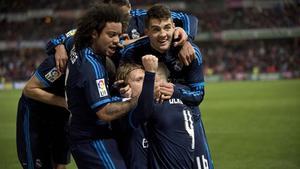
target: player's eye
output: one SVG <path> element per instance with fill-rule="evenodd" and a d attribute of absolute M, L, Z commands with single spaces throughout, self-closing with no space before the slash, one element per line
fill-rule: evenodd
<path fill-rule="evenodd" d="M 152 31 L 155 32 L 159 32 L 160 30 L 160 28 L 156 27 L 152 28 Z"/>
<path fill-rule="evenodd" d="M 171 29 L 171 25 L 168 25 L 164 27 L 164 30 L 169 31 Z"/>

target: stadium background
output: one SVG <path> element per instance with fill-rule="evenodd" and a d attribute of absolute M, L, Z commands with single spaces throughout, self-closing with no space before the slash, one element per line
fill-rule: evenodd
<path fill-rule="evenodd" d="M 205 68 L 206 88 L 206 95 L 201 107 L 203 119 L 216 169 L 300 169 L 300 163 L 300 67 L 300 2 L 296 0 L 186 0 L 182 1 L 136 0 L 131 0 L 133 8 L 147 8 L 153 3 L 162 2 L 168 5 L 172 9 L 190 13 L 198 17 L 199 21 L 198 35 L 195 40 L 202 50 Z M 44 49 L 46 41 L 75 27 L 76 20 L 88 6 L 88 2 L 81 0 L 55 0 L 51 1 L 43 0 L 38 1 L 28 0 L 0 0 L 0 20 L 1 24 L 0 45 L 0 169 L 15 169 L 20 168 L 17 158 L 15 139 L 15 126 L 17 103 L 22 87 L 38 64 L 46 57 Z M 75 168 L 74 162 L 69 168 Z"/>

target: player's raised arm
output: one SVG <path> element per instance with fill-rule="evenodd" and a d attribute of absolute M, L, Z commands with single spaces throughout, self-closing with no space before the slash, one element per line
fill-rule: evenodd
<path fill-rule="evenodd" d="M 130 121 L 132 125 L 132 127 L 136 127 L 143 123 L 148 119 L 150 118 L 154 110 L 154 90 L 155 74 L 157 70 L 158 66 L 158 59 L 153 55 L 146 55 L 142 57 L 142 62 L 145 70 L 145 74 L 143 83 L 141 93 L 139 97 L 137 107 L 131 112 L 130 113 L 129 118 L 130 116 Z M 137 86 L 140 87 L 141 89 L 141 86 Z"/>

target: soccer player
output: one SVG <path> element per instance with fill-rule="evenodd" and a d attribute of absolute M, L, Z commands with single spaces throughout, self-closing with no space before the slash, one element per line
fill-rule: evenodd
<path fill-rule="evenodd" d="M 182 62 L 187 66 L 194 58 L 194 54 L 195 52 L 192 47 L 190 43 L 186 41 L 187 37 L 185 33 L 186 32 L 190 40 L 193 40 L 197 34 L 198 24 L 198 20 L 196 17 L 180 12 L 172 12 L 172 16 L 176 24 L 177 28 L 174 34 L 174 40 L 175 38 L 174 45 L 177 46 L 182 46 L 182 47 L 179 53 L 179 57 Z M 119 6 L 121 11 L 129 20 L 123 25 L 128 25 L 128 27 L 125 31 L 129 36 L 133 40 L 127 40 L 123 39 L 124 44 L 128 44 L 145 35 L 144 30 L 144 21 L 146 14 L 146 10 L 131 10 L 131 3 L 127 0 L 105 0 L 102 2 L 106 3 L 115 4 Z M 63 43 L 65 39 L 71 36 L 74 36 L 76 29 L 74 29 L 64 34 L 63 34 L 54 39 L 50 40 L 47 45 L 47 50 L 54 53 L 55 52 L 57 68 L 62 71 L 64 70 L 68 58 L 66 54 L 66 51 L 62 43 Z M 118 58 L 116 58 L 114 63 L 118 64 Z M 183 31 L 180 27 L 184 28 Z"/>
<path fill-rule="evenodd" d="M 19 161 L 24 169 L 65 169 L 66 164 L 70 163 L 70 154 L 69 143 L 67 137 L 67 129 L 70 112 L 66 109 L 67 105 L 65 99 L 64 83 L 65 79 L 65 75 L 58 71 L 56 67 L 54 54 L 46 58 L 39 66 L 32 77 L 27 82 L 24 88 L 18 105 L 17 120 L 17 148 Z M 66 48 L 69 52 L 72 42 L 66 39 L 65 44 Z"/>
<path fill-rule="evenodd" d="M 122 79 L 131 86 L 134 96 L 139 96 L 138 104 L 134 111 L 130 112 L 129 117 L 129 122 L 134 129 L 142 125 L 146 122 L 147 135 L 149 143 L 148 156 L 148 168 L 155 169 L 180 169 L 185 168 L 190 169 L 193 167 L 195 142 L 194 141 L 194 130 L 193 121 L 191 113 L 191 109 L 184 105 L 180 99 L 176 98 L 172 98 L 163 102 L 162 104 L 154 102 L 154 83 L 167 82 L 167 69 L 162 63 L 157 70 L 158 64 L 158 59 L 152 55 L 144 55 L 142 60 L 145 71 L 143 69 L 139 68 L 129 71 L 131 67 L 137 67 L 137 66 L 129 64 L 122 65 L 119 72 L 124 74 L 122 76 L 127 78 Z"/>
<path fill-rule="evenodd" d="M 179 83 L 180 85 L 174 85 L 170 83 L 163 83 L 160 87 L 160 100 L 170 99 L 172 97 L 178 98 L 182 100 L 184 104 L 188 105 L 193 111 L 195 134 L 195 168 L 207 168 L 212 169 L 213 166 L 207 142 L 200 115 L 199 105 L 202 101 L 204 96 L 204 82 L 202 62 L 202 56 L 198 47 L 192 43 L 196 55 L 196 59 L 192 60 L 191 64 L 187 66 L 182 64 L 177 57 L 178 51 L 179 49 L 171 45 L 175 27 L 174 26 L 169 9 L 161 5 L 155 5 L 148 10 L 145 22 L 146 27 L 145 32 L 148 37 L 139 40 L 125 47 L 122 52 L 121 63 L 125 63 L 128 62 L 142 64 L 141 58 L 145 55 L 150 54 L 155 55 L 160 61 L 165 63 L 171 73 L 170 78 L 173 83 Z"/>
<path fill-rule="evenodd" d="M 131 100 L 122 102 L 119 98 L 111 96 L 109 90 L 110 83 L 107 76 L 105 61 L 106 57 L 111 57 L 115 52 L 119 41 L 119 37 L 122 32 L 122 14 L 116 6 L 104 4 L 96 5 L 92 8 L 80 19 L 74 39 L 75 43 L 75 50 L 71 50 L 70 58 L 66 72 L 66 90 L 68 102 L 68 107 L 72 114 L 70 128 L 71 152 L 79 169 L 105 169 L 110 168 L 121 169 L 126 168 L 125 164 L 117 148 L 117 145 L 112 132 L 110 122 L 123 116 L 132 109 L 136 105 L 137 99 L 133 98 Z"/>

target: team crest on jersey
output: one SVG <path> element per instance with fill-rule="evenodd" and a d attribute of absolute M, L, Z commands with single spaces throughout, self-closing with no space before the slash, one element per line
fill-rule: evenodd
<path fill-rule="evenodd" d="M 71 50 L 70 55 L 70 60 L 72 64 L 74 64 L 78 57 L 78 56 L 75 50 L 75 48 L 74 46 Z"/>
<path fill-rule="evenodd" d="M 138 39 L 140 37 L 140 33 L 135 29 L 133 29 L 131 30 L 132 38 L 133 39 Z"/>
<path fill-rule="evenodd" d="M 183 67 L 183 64 L 178 60 L 176 60 L 174 66 L 174 70 L 177 71 L 181 71 Z"/>
<path fill-rule="evenodd" d="M 59 78 L 62 74 L 58 71 L 56 67 L 52 68 L 45 76 L 45 77 L 48 81 L 53 82 Z"/>
<path fill-rule="evenodd" d="M 96 82 L 98 90 L 100 97 L 104 97 L 109 95 L 108 94 L 106 87 L 104 78 L 96 80 Z"/>

